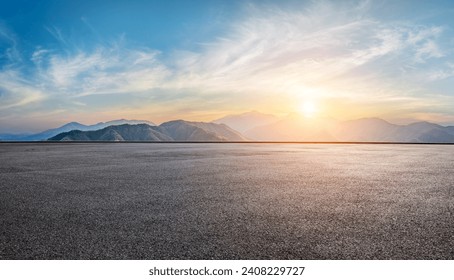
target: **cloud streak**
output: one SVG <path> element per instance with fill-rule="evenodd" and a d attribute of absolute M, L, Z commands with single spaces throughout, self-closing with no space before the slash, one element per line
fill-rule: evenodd
<path fill-rule="evenodd" d="M 0 72 L 0 100 L 2 101 L 0 104 L 0 110 L 6 110 L 25 106 L 35 102 L 43 101 L 46 95 L 32 84 L 25 80 L 20 77 L 19 73 L 11 70 L 10 70 Z"/>

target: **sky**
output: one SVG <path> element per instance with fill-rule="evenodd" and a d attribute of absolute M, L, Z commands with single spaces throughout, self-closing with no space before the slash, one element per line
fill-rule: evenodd
<path fill-rule="evenodd" d="M 368 117 L 380 117 L 396 123 L 424 120 L 446 125 L 454 123 L 454 1 L 237 1 L 233 0 L 189 1 L 103 1 L 99 0 L 59 1 L 0 0 L 0 133 L 36 132 L 73 121 L 89 124 L 121 118 L 147 120 L 157 123 L 175 119 L 210 121 L 220 117 L 254 110 L 282 116 L 309 108 L 317 116 L 344 120 Z"/>

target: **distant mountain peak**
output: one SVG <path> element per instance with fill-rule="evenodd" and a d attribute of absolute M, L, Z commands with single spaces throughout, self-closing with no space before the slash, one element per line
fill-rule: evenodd
<path fill-rule="evenodd" d="M 220 124 L 224 124 L 242 133 L 246 131 L 255 127 L 264 125 L 269 124 L 275 122 L 280 119 L 275 116 L 270 114 L 265 114 L 254 110 L 255 111 L 251 111 L 239 114 L 232 115 L 228 115 L 224 117 L 211 121 L 214 123 Z"/>
<path fill-rule="evenodd" d="M 49 129 L 39 133 L 23 136 L 13 139 L 17 141 L 35 141 L 46 140 L 52 137 L 64 132 L 68 132 L 74 130 L 84 131 L 93 130 L 98 130 L 106 127 L 112 125 L 129 123 L 130 124 L 135 124 L 144 123 L 152 125 L 156 125 L 154 123 L 147 121 L 119 119 L 121 120 L 115 120 L 106 122 L 102 122 L 92 125 L 85 125 L 75 121 L 67 123 L 57 128 Z"/>
<path fill-rule="evenodd" d="M 83 125 L 81 123 L 77 122 L 73 122 L 75 121 L 71 122 L 70 122 L 62 126 L 73 125 Z"/>
<path fill-rule="evenodd" d="M 221 125 L 212 123 L 198 122 L 190 122 L 182 120 L 176 120 L 163 123 L 158 126 L 153 126 L 146 124 L 126 124 L 109 126 L 99 130 L 91 131 L 79 131 L 75 130 L 68 132 L 61 133 L 48 139 L 54 141 L 242 141 L 246 140 L 242 135 L 225 125 Z"/>
<path fill-rule="evenodd" d="M 417 121 L 419 122 L 414 122 L 407 125 L 408 126 L 431 126 L 442 127 L 441 125 L 433 123 L 426 121 Z"/>
<path fill-rule="evenodd" d="M 391 124 L 391 123 L 381 118 L 375 117 L 367 117 L 365 118 L 361 118 L 353 120 L 347 121 L 350 122 L 373 122 L 384 123 Z"/>

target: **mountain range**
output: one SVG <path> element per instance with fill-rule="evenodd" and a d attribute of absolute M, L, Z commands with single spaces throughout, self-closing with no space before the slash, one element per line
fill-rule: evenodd
<path fill-rule="evenodd" d="M 179 120 L 164 123 L 158 126 L 146 124 L 138 124 L 134 125 L 128 124 L 109 126 L 99 130 L 91 131 L 86 131 L 74 130 L 62 133 L 48 139 L 52 141 L 158 141 L 156 142 L 165 141 L 247 141 L 242 135 L 223 124 L 208 123 L 200 122 L 191 122 Z"/>
<path fill-rule="evenodd" d="M 103 129 L 103 128 L 114 125 L 129 124 L 143 124 L 156 125 L 150 121 L 140 120 L 132 120 L 120 119 L 106 122 L 102 122 L 92 125 L 86 125 L 76 122 L 71 122 L 57 128 L 50 129 L 34 134 L 0 134 L 0 140 L 9 141 L 41 141 L 46 140 L 60 133 L 67 132 L 74 130 L 86 131 Z"/>
<path fill-rule="evenodd" d="M 454 143 L 454 126 L 443 126 L 433 123 L 422 121 L 404 125 L 397 125 L 378 118 L 365 118 L 347 121 L 340 121 L 330 118 L 306 118 L 294 113 L 281 118 L 272 115 L 255 112 L 248 112 L 237 115 L 231 115 L 209 122 L 194 122 L 179 120 L 165 122 L 158 126 L 149 121 L 129 120 L 117 120 L 89 125 L 72 122 L 57 128 L 47 130 L 37 134 L 21 135 L 0 135 L 0 141 L 36 141 L 40 140 L 67 141 L 280 141 L 349 142 L 402 142 L 425 143 Z"/>
<path fill-rule="evenodd" d="M 273 115 L 269 114 L 265 114 L 255 111 L 251 111 L 253 112 L 248 112 L 236 115 L 229 115 L 219 119 L 214 120 L 211 122 L 220 124 L 222 123 L 228 126 L 233 128 L 239 132 L 244 134 L 244 133 L 253 128 L 266 125 L 277 122 L 279 118 Z"/>
<path fill-rule="evenodd" d="M 215 120 L 215 122 L 224 123 L 239 131 L 242 131 L 243 136 L 249 140 L 264 141 L 303 141 L 326 142 L 403 142 L 426 143 L 454 143 L 454 126 L 444 126 L 424 121 L 416 122 L 406 125 L 401 125 L 393 124 L 379 118 L 365 118 L 347 121 L 340 121 L 330 118 L 307 118 L 297 114 L 292 114 L 274 121 L 267 115 L 255 112 L 252 114 L 244 114 L 229 116 L 226 118 Z M 235 122 L 239 119 L 245 123 L 254 123 L 259 119 L 265 124 L 245 129 L 244 125 L 240 122 Z"/>

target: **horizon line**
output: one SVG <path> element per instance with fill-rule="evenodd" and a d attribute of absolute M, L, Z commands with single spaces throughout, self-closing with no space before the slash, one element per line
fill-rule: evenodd
<path fill-rule="evenodd" d="M 345 145 L 381 145 L 379 144 L 388 145 L 454 145 L 454 142 L 400 142 L 360 141 L 338 141 L 340 142 L 332 141 L 129 141 L 131 140 L 125 141 L 0 141 L 0 145 L 3 144 L 129 144 L 133 143 L 140 144 L 316 144 L 325 145 L 323 144 L 334 145 L 338 144 Z"/>

